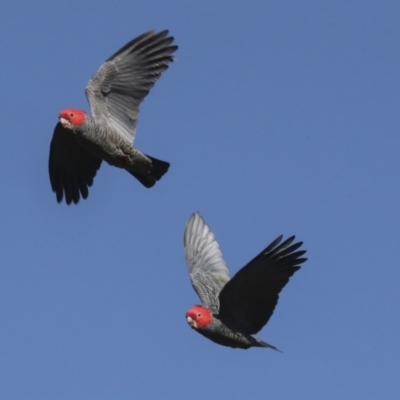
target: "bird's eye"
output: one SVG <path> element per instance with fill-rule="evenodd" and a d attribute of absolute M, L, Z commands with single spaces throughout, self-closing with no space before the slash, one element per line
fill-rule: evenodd
<path fill-rule="evenodd" d="M 71 112 L 70 117 L 73 117 L 75 115 L 72 113 Z"/>
<path fill-rule="evenodd" d="M 198 312 L 197 317 L 201 317 L 201 314 L 199 313 Z"/>

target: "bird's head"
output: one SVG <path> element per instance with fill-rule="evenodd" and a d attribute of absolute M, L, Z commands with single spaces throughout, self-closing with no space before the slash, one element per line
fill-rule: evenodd
<path fill-rule="evenodd" d="M 212 314 L 210 310 L 200 305 L 196 305 L 186 312 L 186 317 L 187 321 L 191 328 L 196 329 L 200 328 L 204 328 L 212 322 Z"/>
<path fill-rule="evenodd" d="M 64 128 L 68 129 L 72 129 L 72 125 L 76 126 L 80 126 L 85 120 L 87 115 L 85 111 L 74 109 L 68 109 L 61 111 L 59 114 L 59 118 L 61 123 Z"/>

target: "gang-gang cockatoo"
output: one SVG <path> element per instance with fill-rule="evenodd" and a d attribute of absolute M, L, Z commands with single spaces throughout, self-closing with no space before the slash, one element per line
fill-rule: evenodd
<path fill-rule="evenodd" d="M 171 45 L 174 37 L 168 37 L 168 30 L 158 33 L 151 31 L 143 34 L 129 42 L 109 58 L 99 69 L 90 80 L 85 91 L 93 115 L 88 115 L 85 111 L 74 109 L 67 109 L 59 113 L 60 120 L 56 125 L 50 147 L 49 166 L 49 173 L 52 190 L 56 193 L 57 201 L 61 202 L 64 196 L 67 204 L 78 203 L 81 197 L 86 200 L 88 191 L 103 159 L 109 164 L 126 170 L 141 182 L 145 187 L 150 188 L 167 172 L 170 164 L 144 154 L 133 147 L 139 115 L 139 106 L 156 82 L 174 59 L 172 55 L 179 47 Z"/>
<path fill-rule="evenodd" d="M 282 236 L 278 237 L 259 254 L 230 279 L 229 273 L 214 235 L 209 229 L 200 214 L 196 212 L 190 218 L 186 226 L 184 237 L 184 243 L 185 255 L 192 284 L 202 303 L 191 308 L 186 314 L 187 323 L 199 333 L 218 344 L 235 348 L 266 347 L 278 350 L 278 349 L 254 336 L 269 320 L 278 301 L 279 294 L 290 278 L 306 260 L 303 256 L 305 251 L 297 251 L 303 242 L 293 243 L 295 236 L 291 237 L 282 242 Z"/>

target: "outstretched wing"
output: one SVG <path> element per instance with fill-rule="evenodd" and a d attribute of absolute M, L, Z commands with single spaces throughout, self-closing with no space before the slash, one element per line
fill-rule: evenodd
<path fill-rule="evenodd" d="M 210 231 L 203 218 L 197 212 L 192 214 L 186 225 L 184 236 L 184 242 L 185 256 L 192 285 L 199 297 L 203 305 L 208 308 L 214 313 L 218 313 L 219 307 L 219 303 L 218 296 L 221 290 L 229 280 L 229 272 L 224 261 L 218 244 L 215 239 L 214 234 Z"/>
<path fill-rule="evenodd" d="M 247 334 L 255 334 L 267 323 L 273 313 L 281 291 L 288 282 L 290 277 L 299 269 L 299 265 L 306 261 L 306 258 L 301 258 L 307 251 L 295 251 L 301 246 L 303 242 L 293 243 L 295 235 L 280 244 L 282 237 L 281 235 L 236 274 L 226 285 L 222 290 L 219 297 L 220 305 L 220 311 L 219 316 L 224 323 L 232 329 Z"/>
<path fill-rule="evenodd" d="M 64 128 L 59 121 L 55 128 L 50 146 L 49 165 L 49 174 L 51 186 L 56 195 L 58 203 L 62 202 L 64 195 L 67 204 L 73 202 L 77 204 L 81 196 L 85 200 L 88 196 L 88 189 L 92 184 L 97 171 L 101 164 L 102 160 L 90 154 L 77 143 L 70 131 Z"/>
<path fill-rule="evenodd" d="M 91 107 L 92 114 L 98 123 L 106 124 L 112 128 L 130 142 L 134 140 L 139 113 L 139 106 L 164 71 L 168 68 L 168 64 L 174 60 L 171 54 L 177 50 L 178 46 L 170 46 L 174 39 L 173 37 L 167 37 L 169 31 L 165 30 L 159 33 L 152 31 L 146 33 L 134 39 L 121 48 L 104 63 L 91 79 L 86 88 L 86 95 Z"/>

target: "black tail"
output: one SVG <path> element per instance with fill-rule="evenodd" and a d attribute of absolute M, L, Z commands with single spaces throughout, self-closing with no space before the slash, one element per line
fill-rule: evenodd
<path fill-rule="evenodd" d="M 263 347 L 270 348 L 282 353 L 282 351 L 277 348 L 276 347 L 265 342 L 257 338 L 254 338 L 257 340 L 258 344 L 259 347 Z"/>
<path fill-rule="evenodd" d="M 140 174 L 135 172 L 127 171 L 142 183 L 146 188 L 150 188 L 155 185 L 156 181 L 160 180 L 163 175 L 168 171 L 170 165 L 169 163 L 152 157 L 147 155 L 144 155 L 151 160 L 152 164 L 147 174 Z"/>

